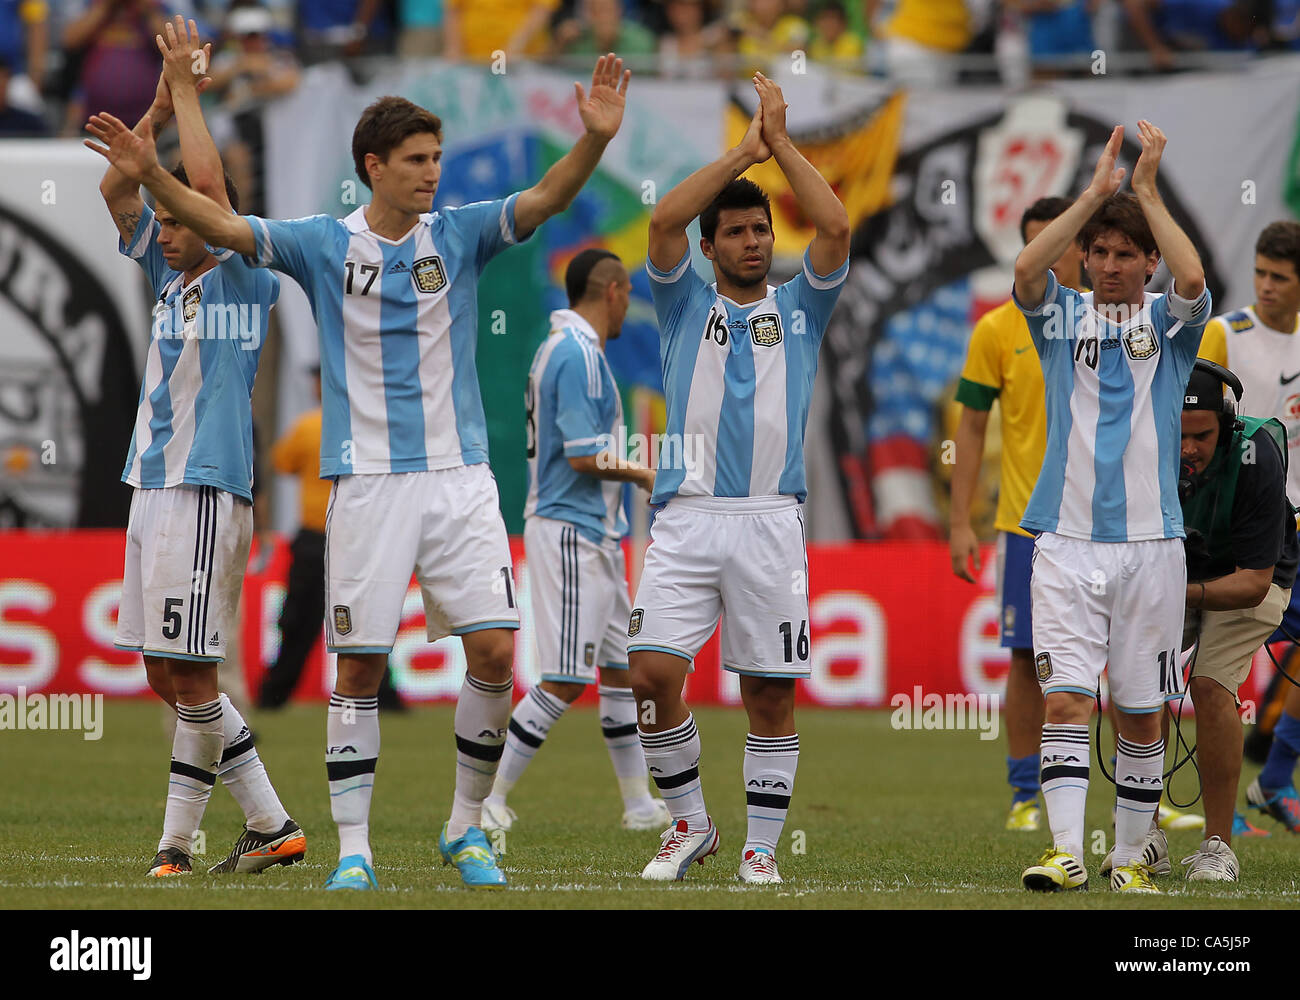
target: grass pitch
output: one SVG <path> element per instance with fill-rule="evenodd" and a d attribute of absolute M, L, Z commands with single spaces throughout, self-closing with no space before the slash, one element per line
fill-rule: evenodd
<path fill-rule="evenodd" d="M 382 747 L 371 820 L 379 893 L 325 893 L 320 889 L 337 856 L 337 837 L 330 817 L 323 762 L 325 708 L 314 704 L 250 716 L 263 758 L 286 807 L 308 832 L 308 856 L 298 865 L 249 876 L 208 876 L 205 869 L 223 858 L 241 829 L 242 815 L 219 783 L 203 821 L 207 852 L 188 879 L 150 880 L 143 877 L 161 829 L 169 749 L 160 703 L 106 700 L 103 739 L 87 742 L 79 732 L 6 732 L 0 735 L 0 899 L 10 908 L 126 909 L 393 908 L 478 909 L 664 908 L 1101 909 L 1295 907 L 1300 901 L 1300 840 L 1263 817 L 1271 839 L 1234 842 L 1244 872 L 1238 885 L 1185 882 L 1178 861 L 1198 846 L 1199 832 L 1169 834 L 1175 874 L 1161 880 L 1164 897 L 1118 898 L 1095 873 L 1102 856 L 1088 855 L 1093 891 L 1052 896 L 1032 895 L 1019 888 L 1019 873 L 1048 845 L 1049 834 L 1006 833 L 1005 739 L 981 741 L 976 732 L 893 731 L 888 712 L 800 710 L 801 758 L 792 809 L 778 856 L 785 885 L 743 888 L 734 880 L 746 826 L 741 765 L 746 724 L 740 709 L 699 709 L 696 714 L 703 742 L 701 777 L 722 841 L 720 853 L 675 885 L 643 883 L 638 872 L 659 846 L 656 832 L 623 832 L 615 780 L 592 709 L 576 709 L 562 719 L 510 797 L 520 819 L 505 843 L 509 891 L 470 893 L 436 855 L 435 840 L 450 805 L 454 767 L 450 706 L 382 715 Z M 1088 814 L 1089 847 L 1109 841 L 1113 790 L 1094 767 Z M 1183 802 L 1195 792 L 1195 776 L 1189 766 L 1175 778 L 1174 792 Z M 1258 769 L 1247 764 L 1243 787 Z"/>

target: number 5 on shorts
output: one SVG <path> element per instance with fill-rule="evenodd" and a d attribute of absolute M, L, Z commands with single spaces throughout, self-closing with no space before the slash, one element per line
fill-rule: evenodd
<path fill-rule="evenodd" d="M 178 637 L 181 629 L 181 616 L 178 607 L 184 604 L 184 598 L 167 598 L 164 602 L 164 612 L 162 630 L 163 638 L 174 639 Z"/>

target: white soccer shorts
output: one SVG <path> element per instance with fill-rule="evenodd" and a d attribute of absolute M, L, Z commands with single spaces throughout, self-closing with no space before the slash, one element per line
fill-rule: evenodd
<path fill-rule="evenodd" d="M 122 590 L 114 645 L 153 656 L 216 663 L 225 658 L 227 642 L 237 642 L 238 604 L 253 533 L 252 506 L 234 494 L 211 486 L 183 486 L 135 490 L 130 508 Z"/>
<path fill-rule="evenodd" d="M 490 628 L 518 629 L 520 622 L 508 540 L 501 516 L 495 478 L 486 462 L 442 470 L 341 476 L 334 483 L 327 515 L 325 560 L 327 644 L 329 651 L 348 654 L 391 652 L 400 624 L 404 599 L 413 572 L 422 590 L 428 641 Z"/>
<path fill-rule="evenodd" d="M 736 673 L 802 679 L 811 674 L 806 539 L 801 509 L 793 497 L 723 498 L 676 497 L 656 516 L 628 629 L 628 649 L 670 652 L 692 661 L 722 619 L 721 666 Z"/>
<path fill-rule="evenodd" d="M 1158 712 L 1167 696 L 1177 690 L 1186 589 L 1185 555 L 1181 538 L 1118 543 L 1093 542 L 1045 532 L 1035 542 L 1031 584 L 1035 664 L 1044 695 L 1058 690 L 1094 695 L 1103 668 L 1109 667 L 1109 688 L 1112 701 L 1122 711 L 1141 713 Z"/>
<path fill-rule="evenodd" d="M 597 681 L 597 667 L 627 668 L 627 626 L 631 611 L 623 550 L 617 543 L 596 544 L 581 534 L 571 523 L 535 516 L 526 520 L 524 535 L 534 624 L 543 681 L 591 684 Z"/>

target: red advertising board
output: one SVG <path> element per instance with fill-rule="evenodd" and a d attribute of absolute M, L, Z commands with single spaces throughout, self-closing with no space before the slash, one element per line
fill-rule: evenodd
<path fill-rule="evenodd" d="M 987 551 L 980 585 L 973 586 L 952 576 L 946 544 L 933 542 L 877 542 L 809 546 L 812 677 L 799 686 L 802 703 L 823 706 L 888 707 L 893 694 L 912 695 L 918 686 L 926 693 L 994 693 L 1002 690 L 1008 657 L 997 641 L 992 550 Z M 97 692 L 112 695 L 148 695 L 140 656 L 113 647 L 124 543 L 120 531 L 59 533 L 0 533 L 0 691 Z M 452 637 L 429 645 L 424 636 L 422 601 L 414 584 L 406 597 L 401 628 L 391 657 L 396 683 L 408 701 L 452 700 L 463 682 L 464 662 L 460 641 Z M 282 541 L 263 570 L 246 576 L 240 654 L 248 690 L 255 690 L 279 646 L 277 623 L 287 571 L 287 547 Z M 719 669 L 716 634 L 698 657 L 688 684 L 687 699 L 698 704 L 739 704 L 737 677 Z M 521 539 L 511 540 L 524 623 L 516 644 L 516 694 L 534 685 L 541 672 L 532 633 L 529 579 Z M 319 643 L 310 658 L 296 694 L 298 698 L 324 699 L 333 685 L 333 662 Z M 1242 694 L 1243 700 L 1261 693 L 1270 675 L 1262 652 Z"/>

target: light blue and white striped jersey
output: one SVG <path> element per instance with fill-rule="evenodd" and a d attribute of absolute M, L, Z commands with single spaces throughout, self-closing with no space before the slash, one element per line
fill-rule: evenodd
<path fill-rule="evenodd" d="M 1043 368 L 1048 439 L 1042 467 L 1020 526 L 1102 543 L 1185 537 L 1177 486 L 1181 444 L 1181 414 L 1184 392 L 1212 306 L 1208 288 L 1196 301 L 1185 300 L 1172 293 L 1147 296 L 1144 306 L 1121 324 L 1114 324 L 1093 309 L 1093 295 L 1062 287 L 1050 271 L 1043 304 L 1033 311 L 1022 309 Z"/>
<path fill-rule="evenodd" d="M 659 453 L 653 503 L 663 503 L 675 496 L 749 497 L 793 494 L 800 503 L 806 499 L 803 441 L 822 337 L 848 272 L 848 260 L 828 276 L 816 276 L 806 251 L 801 272 L 778 288 L 769 285 L 764 299 L 741 306 L 718 292 L 715 284 L 707 284 L 691 266 L 689 250 L 671 271 L 661 271 L 647 260 L 653 301 L 660 328 L 661 362 L 667 410 L 666 436 Z"/>
<path fill-rule="evenodd" d="M 567 458 L 594 455 L 606 450 L 622 459 L 623 409 L 618 387 L 600 344 L 598 334 L 582 316 L 570 309 L 560 309 L 550 314 L 551 333 L 536 351 L 529 373 L 526 400 L 529 489 L 524 513 L 568 522 L 595 544 L 622 539 L 629 531 L 622 505 L 623 482 L 600 479 L 574 471 Z"/>
<path fill-rule="evenodd" d="M 307 292 L 318 329 L 321 353 L 322 399 L 321 477 L 446 469 L 488 461 L 488 438 L 476 369 L 478 277 L 490 258 L 517 241 L 514 226 L 515 194 L 508 198 L 426 213 L 402 239 L 393 242 L 370 231 L 362 207 L 340 221 L 324 214 L 286 222 L 247 216 L 256 241 L 255 265 L 275 268 L 292 276 Z"/>
<path fill-rule="evenodd" d="M 145 204 L 129 247 L 119 240 L 118 251 L 136 261 L 145 272 L 156 299 L 135 426 L 122 480 L 138 488 L 163 488 L 185 484 L 213 486 L 251 501 L 253 474 L 251 393 L 271 311 L 280 294 L 278 277 L 252 268 L 230 250 L 217 253 L 220 263 L 186 285 L 184 275 L 168 267 L 156 239 L 161 229 L 152 210 Z"/>

